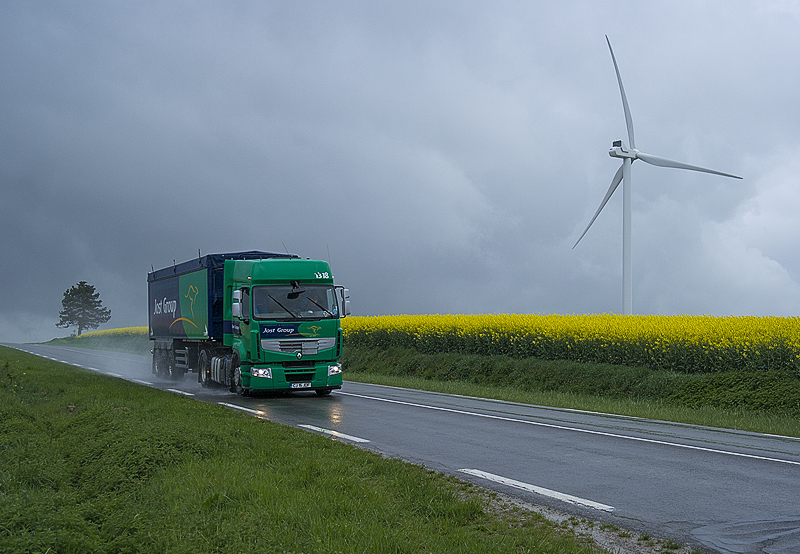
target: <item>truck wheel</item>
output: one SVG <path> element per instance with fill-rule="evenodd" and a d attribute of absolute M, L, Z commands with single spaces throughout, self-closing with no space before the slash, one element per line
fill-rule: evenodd
<path fill-rule="evenodd" d="M 210 365 L 208 353 L 206 350 L 202 350 L 199 355 L 198 362 L 198 381 L 202 387 L 206 387 L 209 385 L 210 375 Z"/>
<path fill-rule="evenodd" d="M 332 389 L 316 389 L 315 392 L 317 395 L 322 397 L 331 395 Z"/>
<path fill-rule="evenodd" d="M 242 387 L 241 371 L 241 367 L 239 365 L 234 371 L 233 383 L 234 383 L 232 388 L 235 389 L 236 394 L 240 396 L 248 396 L 248 390 Z"/>
<path fill-rule="evenodd" d="M 240 361 L 238 353 L 234 351 L 230 360 L 230 372 L 229 374 L 230 392 L 235 392 L 241 395 L 241 384 Z"/>

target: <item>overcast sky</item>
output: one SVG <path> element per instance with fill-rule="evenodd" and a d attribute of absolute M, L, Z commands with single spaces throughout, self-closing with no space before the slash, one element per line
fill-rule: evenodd
<path fill-rule="evenodd" d="M 633 167 L 633 309 L 640 314 L 797 315 L 800 303 L 800 2 L 788 0 L 665 2 L 404 1 L 44 2 L 5 0 L 0 7 L 0 252 L 3 266 L 0 302 L 0 341 L 40 341 L 70 333 L 55 327 L 64 291 L 82 279 L 96 286 L 113 317 L 103 328 L 147 325 L 147 272 L 204 254 L 245 250 L 285 251 L 330 261 L 337 282 L 350 288 L 355 315 L 442 313 L 600 313 L 621 311 L 622 206 L 621 187 L 579 245 L 571 249 L 600 203 L 620 162 L 607 156 L 613 140 L 627 137 L 619 91 L 604 34 L 611 39 L 626 89 L 640 151 L 744 176 L 739 180 L 636 163 Z"/>

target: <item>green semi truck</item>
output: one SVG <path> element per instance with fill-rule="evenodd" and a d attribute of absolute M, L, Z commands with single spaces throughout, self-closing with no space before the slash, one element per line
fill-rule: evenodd
<path fill-rule="evenodd" d="M 324 396 L 342 387 L 342 332 L 340 319 L 350 313 L 349 290 L 335 284 L 328 262 L 301 258 L 295 255 L 255 251 L 200 256 L 196 259 L 151 272 L 148 276 L 149 337 L 153 342 L 152 372 L 161 378 L 180 379 L 188 372 L 195 372 L 202 386 L 222 385 L 242 396 L 255 391 L 313 391 Z"/>

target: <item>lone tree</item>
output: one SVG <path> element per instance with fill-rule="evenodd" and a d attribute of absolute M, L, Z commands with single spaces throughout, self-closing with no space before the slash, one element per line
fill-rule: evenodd
<path fill-rule="evenodd" d="M 95 292 L 95 286 L 87 284 L 84 280 L 66 290 L 62 302 L 63 309 L 59 312 L 60 320 L 55 326 L 64 328 L 74 325 L 78 326 L 77 335 L 80 336 L 84 329 L 93 329 L 108 321 L 111 316 L 111 310 L 103 307 L 102 302 L 99 298 L 99 293 Z"/>

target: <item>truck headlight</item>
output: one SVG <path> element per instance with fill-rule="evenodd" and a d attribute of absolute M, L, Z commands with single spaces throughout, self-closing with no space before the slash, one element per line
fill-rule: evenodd
<path fill-rule="evenodd" d="M 337 363 L 338 364 L 333 364 L 328 366 L 328 376 L 331 376 L 336 375 L 342 373 L 342 368 L 341 364 Z"/>
<path fill-rule="evenodd" d="M 271 368 L 251 368 L 251 377 L 259 377 L 272 379 Z"/>

